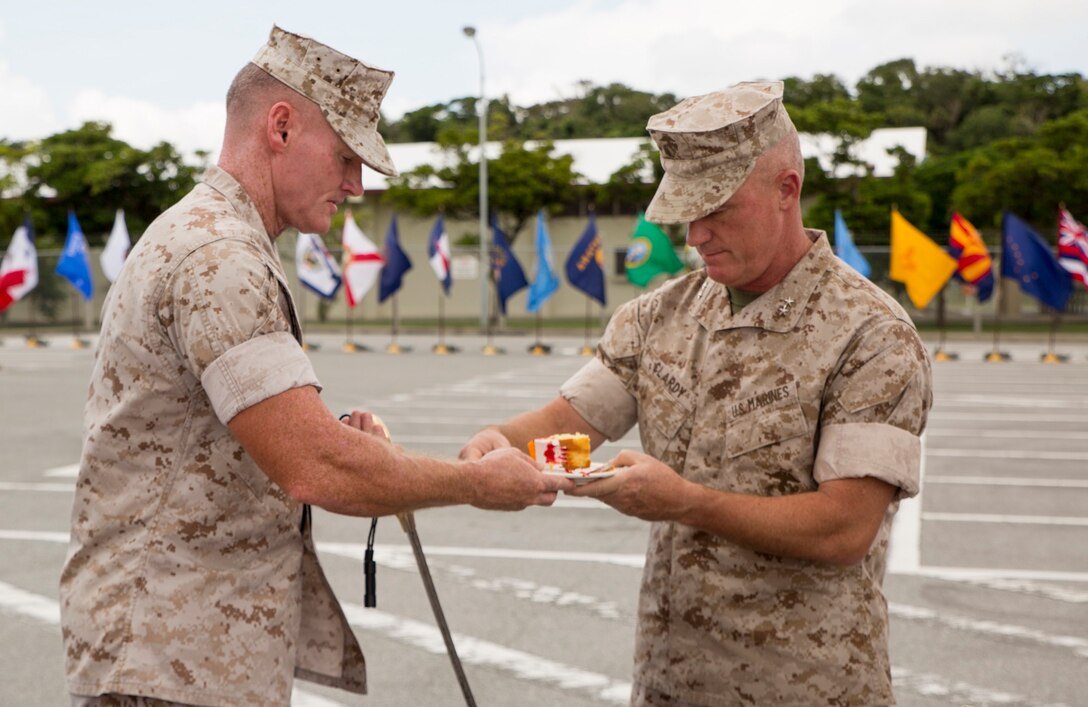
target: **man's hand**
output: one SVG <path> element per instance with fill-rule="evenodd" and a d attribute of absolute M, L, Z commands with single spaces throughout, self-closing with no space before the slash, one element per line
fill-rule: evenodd
<path fill-rule="evenodd" d="M 382 420 L 376 415 L 372 413 L 357 410 L 353 410 L 347 418 L 342 417 L 342 421 L 347 425 L 368 434 L 376 436 L 386 440 L 392 440 L 389 431 Z"/>
<path fill-rule="evenodd" d="M 543 466 L 520 451 L 507 447 L 489 452 L 470 464 L 475 468 L 476 496 L 471 505 L 486 510 L 520 510 L 532 505 L 550 506 L 555 502 L 559 490 L 569 492 L 575 488 L 573 480 L 542 473 Z"/>
<path fill-rule="evenodd" d="M 596 498 L 624 514 L 649 521 L 678 520 L 689 509 L 688 494 L 692 485 L 669 467 L 655 458 L 645 454 L 628 450 L 624 450 L 609 462 L 618 469 L 614 476 L 584 484 L 566 493 L 570 495 Z"/>
<path fill-rule="evenodd" d="M 479 460 L 485 455 L 495 450 L 512 447 L 509 441 L 497 428 L 490 427 L 482 430 L 472 437 L 459 452 L 459 459 L 467 461 Z"/>

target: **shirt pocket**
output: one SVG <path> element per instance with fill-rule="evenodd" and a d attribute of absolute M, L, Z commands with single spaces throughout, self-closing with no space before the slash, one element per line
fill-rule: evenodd
<path fill-rule="evenodd" d="M 639 418 L 640 434 L 644 451 L 676 469 L 680 469 L 690 441 L 694 406 L 684 395 L 675 393 L 666 382 L 642 370 L 638 382 Z"/>
<path fill-rule="evenodd" d="M 726 456 L 731 459 L 756 453 L 757 451 L 772 452 L 774 446 L 808 434 L 808 424 L 801 404 L 794 391 L 793 394 L 774 404 L 749 413 L 732 421 L 728 428 L 726 436 Z"/>

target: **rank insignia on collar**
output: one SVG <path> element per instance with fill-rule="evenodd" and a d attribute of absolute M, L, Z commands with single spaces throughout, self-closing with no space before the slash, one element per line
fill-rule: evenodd
<path fill-rule="evenodd" d="M 793 299 L 788 297 L 781 300 L 780 301 L 777 308 L 776 316 L 787 316 L 791 311 L 794 301 Z"/>

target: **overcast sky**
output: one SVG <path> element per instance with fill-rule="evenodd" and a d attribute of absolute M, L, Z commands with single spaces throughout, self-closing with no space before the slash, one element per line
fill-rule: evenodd
<path fill-rule="evenodd" d="M 520 106 L 575 94 L 579 79 L 599 84 L 619 82 L 640 90 L 685 96 L 708 92 L 741 80 L 833 73 L 850 83 L 881 62 L 912 56 L 919 65 L 991 70 L 1007 68 L 1010 57 L 1038 72 L 1088 72 L 1088 2 L 1081 0 L 917 0 L 896 3 L 877 0 L 784 0 L 740 3 L 729 0 L 416 0 L 334 2 L 323 0 L 188 0 L 168 3 L 155 0 L 0 0 L 0 139 L 38 139 L 90 120 L 111 121 L 119 138 L 144 149 L 163 139 L 188 152 L 201 148 L 217 153 L 222 135 L 224 94 L 234 73 L 256 53 L 274 23 L 294 32 L 310 35 L 343 52 L 397 73 L 383 107 L 390 119 L 422 106 L 479 93 L 479 64 L 475 47 L 462 33 L 462 26 L 474 25 L 483 50 L 487 95 L 507 94 Z"/>

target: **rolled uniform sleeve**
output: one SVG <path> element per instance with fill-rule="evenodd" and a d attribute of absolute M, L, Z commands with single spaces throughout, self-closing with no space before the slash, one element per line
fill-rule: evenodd
<path fill-rule="evenodd" d="M 899 499 L 916 495 L 919 489 L 921 456 L 921 436 L 932 402 L 932 379 L 929 358 L 914 329 L 907 322 L 895 321 L 883 324 L 867 333 L 849 352 L 838 374 L 831 380 L 822 417 L 821 435 L 815 464 L 814 477 L 818 483 L 835 479 L 873 477 L 899 487 Z"/>
<path fill-rule="evenodd" d="M 200 382 L 219 420 L 225 425 L 242 410 L 285 391 L 306 385 L 320 386 L 310 361 L 292 334 L 289 319 L 282 303 L 279 281 L 247 243 L 228 239 L 203 246 L 189 255 L 166 284 L 158 312 L 176 351 L 180 353 L 187 369 Z"/>
<path fill-rule="evenodd" d="M 638 408 L 634 392 L 637 381 L 641 335 L 638 316 L 639 300 L 632 300 L 616 310 L 598 346 L 598 357 L 588 363 L 563 384 L 560 393 L 582 417 L 611 441 L 621 437 L 637 423 Z"/>

